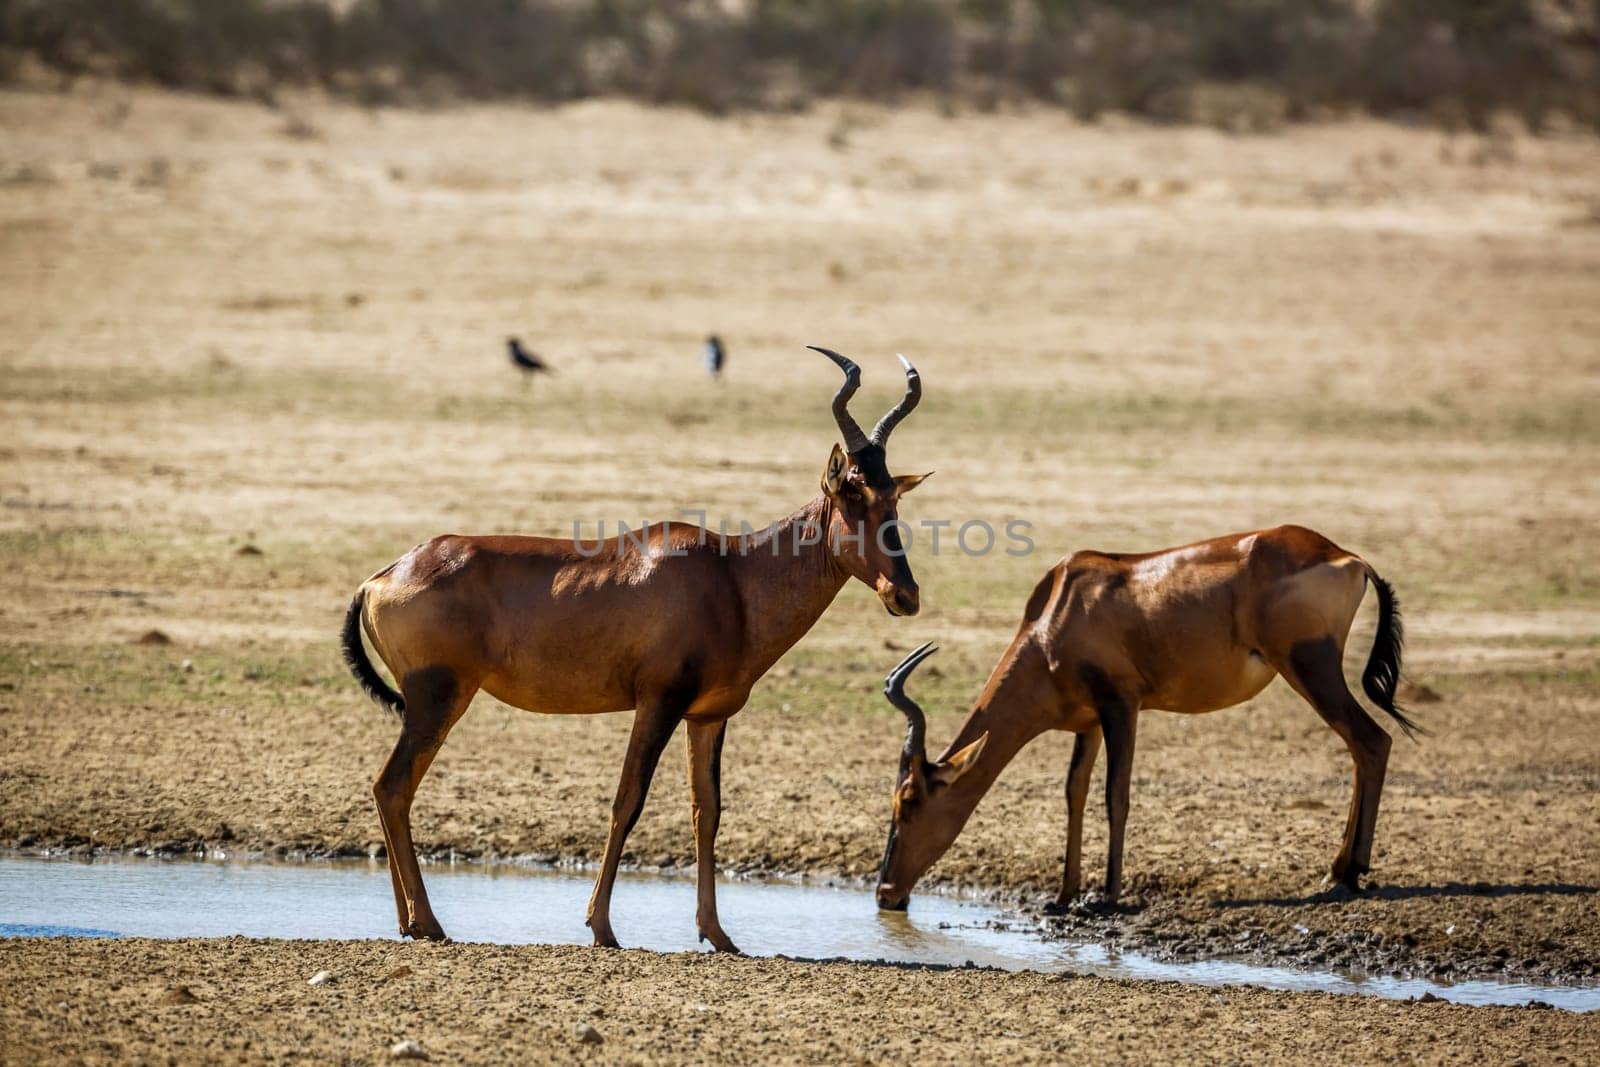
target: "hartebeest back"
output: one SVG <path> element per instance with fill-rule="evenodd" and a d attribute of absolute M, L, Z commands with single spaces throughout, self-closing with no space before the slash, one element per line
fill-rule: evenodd
<path fill-rule="evenodd" d="M 906 393 L 869 435 L 862 432 L 846 407 L 861 378 L 854 362 L 819 348 L 846 374 L 832 408 L 846 447 L 833 446 L 817 499 L 759 533 L 727 538 L 681 522 L 650 526 L 646 538 L 622 537 L 581 545 L 558 538 L 442 536 L 422 544 L 365 581 L 349 608 L 343 638 L 346 659 L 367 693 L 402 716 L 402 729 L 394 751 L 374 783 L 402 934 L 437 939 L 445 936 L 429 905 L 411 836 L 410 807 L 419 783 L 449 732 L 480 688 L 515 707 L 548 714 L 585 714 L 637 709 L 588 919 L 596 944 L 615 946 L 608 905 L 625 841 L 643 806 L 659 756 L 678 722 L 686 721 L 698 879 L 697 929 L 719 950 L 737 951 L 716 917 L 713 846 L 720 815 L 720 760 L 726 721 L 744 705 L 755 682 L 813 625 L 851 576 L 872 587 L 891 615 L 914 615 L 920 595 L 898 536 L 897 502 L 926 476 L 890 476 L 884 455 L 891 432 L 921 399 L 920 376 L 905 358 Z M 397 693 L 378 675 L 362 646 L 363 631 L 400 685 Z"/>
<path fill-rule="evenodd" d="M 1287 526 L 1145 554 L 1080 552 L 1054 566 L 1029 597 L 1020 628 L 955 738 L 937 761 L 926 758 L 924 712 L 903 690 L 907 677 L 934 649 L 924 644 L 887 677 L 885 694 L 909 719 L 877 894 L 881 908 L 903 909 L 916 882 L 948 849 L 996 778 L 1023 747 L 1046 730 L 1066 730 L 1077 734 L 1067 779 L 1068 839 L 1062 888 L 1053 908 L 1064 908 L 1080 889 L 1082 821 L 1091 772 L 1103 738 L 1107 753 L 1106 800 L 1110 832 L 1104 898 L 1113 903 L 1120 893 L 1123 843 L 1137 716 L 1143 708 L 1200 714 L 1248 701 L 1280 673 L 1346 743 L 1355 763 L 1355 784 L 1344 836 L 1332 876 L 1353 889 L 1367 870 L 1391 740 L 1347 690 L 1341 661 L 1350 626 L 1369 580 L 1378 592 L 1379 624 L 1362 682 L 1368 696 L 1410 734 L 1416 727 L 1395 704 L 1402 649 L 1401 619 L 1392 589 L 1366 562 L 1306 528 Z"/>

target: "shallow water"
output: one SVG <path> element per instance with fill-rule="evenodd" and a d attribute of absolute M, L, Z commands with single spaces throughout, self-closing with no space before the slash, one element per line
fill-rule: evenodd
<path fill-rule="evenodd" d="M 757 955 L 990 966 L 1010 970 L 1069 971 L 1121 978 L 1411 998 L 1425 993 L 1466 1004 L 1523 1004 L 1534 999 L 1569 1011 L 1600 1011 L 1600 988 L 1558 987 L 1496 981 L 1440 982 L 1270 967 L 1225 961 L 1168 962 L 1091 943 L 1044 942 L 1031 928 L 992 906 L 930 894 L 916 896 L 908 913 L 879 913 L 868 891 L 782 881 L 735 879 L 719 883 L 718 898 L 723 925 L 745 951 Z M 396 922 L 387 866 L 381 862 L 152 859 L 48 859 L 0 856 L 0 936 L 182 937 L 394 938 Z M 508 865 L 426 865 L 433 907 L 447 931 L 459 942 L 588 944 L 583 918 L 593 877 L 591 872 Z M 624 945 L 669 952 L 696 949 L 694 881 L 680 876 L 624 872 L 619 878 L 612 907 L 613 928 Z"/>

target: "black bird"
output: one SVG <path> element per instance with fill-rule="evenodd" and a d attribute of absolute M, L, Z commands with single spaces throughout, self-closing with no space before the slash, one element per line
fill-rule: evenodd
<path fill-rule="evenodd" d="M 708 372 L 713 379 L 719 379 L 726 359 L 725 350 L 720 339 L 717 335 L 712 335 L 707 338 L 705 348 L 705 361 Z"/>
<path fill-rule="evenodd" d="M 513 365 L 517 367 L 526 374 L 545 373 L 552 373 L 554 369 L 539 356 L 524 349 L 517 337 L 512 337 L 507 340 L 510 358 Z"/>

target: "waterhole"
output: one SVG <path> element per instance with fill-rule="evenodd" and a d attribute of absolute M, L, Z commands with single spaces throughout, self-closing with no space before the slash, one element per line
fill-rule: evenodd
<path fill-rule="evenodd" d="M 982 966 L 1011 970 L 1066 971 L 1117 978 L 1413 998 L 1427 993 L 1457 1003 L 1515 1005 L 1537 1000 L 1570 1011 L 1600 1011 L 1600 989 L 1481 980 L 1452 983 L 1254 965 L 1231 961 L 1165 961 L 1092 943 L 1045 941 L 1026 923 L 994 906 L 928 893 L 915 896 L 908 913 L 880 913 L 867 890 L 778 880 L 726 879 L 718 887 L 722 924 L 745 952 L 764 956 Z M 0 936 L 258 937 L 310 939 L 395 938 L 396 922 L 388 869 L 383 862 L 100 858 L 88 860 L 0 857 Z M 425 867 L 432 903 L 444 927 L 458 942 L 588 944 L 584 915 L 593 873 L 525 865 L 435 864 Z M 668 952 L 696 949 L 694 880 L 680 875 L 623 872 L 618 881 L 611 910 L 614 929 L 624 945 Z"/>

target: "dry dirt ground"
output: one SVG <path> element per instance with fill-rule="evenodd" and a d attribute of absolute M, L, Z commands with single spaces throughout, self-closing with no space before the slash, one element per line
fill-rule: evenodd
<path fill-rule="evenodd" d="M 1131 912 L 1071 919 L 1069 929 L 1163 952 L 1328 961 L 1396 972 L 1581 977 L 1600 974 L 1600 499 L 1600 146 L 1591 138 L 1470 137 L 1356 122 L 1252 137 L 1111 123 L 1084 127 L 1054 113 L 957 117 L 829 106 L 803 116 L 719 120 L 603 102 L 552 110 L 364 111 L 306 101 L 290 111 L 89 85 L 67 95 L 0 93 L 0 847 L 369 853 L 381 840 L 368 789 L 396 728 L 360 696 L 336 655 L 340 616 L 359 581 L 424 537 L 444 531 L 551 533 L 704 512 L 759 525 L 810 499 L 835 432 L 826 408 L 839 375 L 803 343 L 838 347 L 864 364 L 863 419 L 897 392 L 896 350 L 923 368 L 927 398 L 894 438 L 893 469 L 939 473 L 904 506 L 906 520 L 1030 521 L 1035 553 L 973 557 L 912 542 L 924 613 L 895 621 L 854 585 L 757 691 L 728 734 L 720 856 L 727 866 L 867 877 L 880 854 L 901 722 L 877 695 L 883 673 L 913 644 L 936 638 L 945 650 L 918 680 L 936 741 L 947 736 L 1014 629 L 1028 590 L 1054 559 L 1079 547 L 1135 551 L 1287 521 L 1310 525 L 1367 558 L 1396 585 L 1408 614 L 1414 710 L 1431 735 L 1395 745 L 1369 892 L 1353 901 L 1318 896 L 1344 822 L 1350 764 L 1338 740 L 1279 682 L 1248 707 L 1193 719 L 1151 714 L 1141 726 L 1128 842 Z M 431 853 L 593 859 L 600 850 L 629 716 L 532 718 L 480 696 L 422 785 L 416 836 Z M 1065 821 L 1061 795 L 1070 738 L 1040 740 L 1005 775 L 933 877 L 1036 906 L 1055 894 Z M 670 753 L 629 850 L 638 865 L 683 865 L 691 855 L 680 754 Z M 7 972 L 47 959 L 61 982 L 115 953 L 217 966 L 230 951 L 281 961 L 288 947 L 5 946 Z M 736 984 L 746 972 L 704 962 L 473 950 L 559 975 L 577 966 Z M 847 972 L 868 999 L 901 980 L 983 1017 L 954 982 L 978 982 L 995 1002 L 1047 996 L 1044 979 Z M 834 978 L 778 964 L 726 964 L 822 999 Z M 559 368 L 555 377 L 520 383 L 502 353 L 515 332 Z M 1292 1023 L 1291 998 L 1251 996 L 1280 1015 L 1260 1040 L 1332 1041 Z M 705 380 L 698 345 L 714 329 L 731 349 L 727 381 Z M 1140 989 L 1129 1003 L 1202 1005 L 1209 994 Z M 426 957 L 451 974 L 473 969 L 459 948 Z M 376 962 L 393 946 L 349 946 L 328 953 Z M 1370 605 L 1352 641 L 1355 672 L 1370 642 Z M 1400 1020 L 1413 1008 L 1318 1006 Z M 1472 1027 L 1517 1045 L 1499 1012 Z M 1086 844 L 1094 878 L 1105 836 L 1095 817 Z M 154 1040 L 130 1006 L 127 1039 Z M 440 986 L 435 1011 L 471 997 Z"/>
<path fill-rule="evenodd" d="M 225 939 L 206 941 L 0 942 L 0 965 L 9 978 L 1 1062 L 21 1064 L 56 1058 L 85 1062 L 379 1062 L 399 1041 L 416 1041 L 435 1062 L 829 1063 L 1064 1063 L 1238 1062 L 1592 1063 L 1600 1034 L 1600 1016 L 1536 1010 L 1386 1002 L 1331 995 L 1187 987 L 964 969 L 946 970 L 561 948 Z M 306 979 L 325 969 L 333 980 L 311 987 Z"/>

